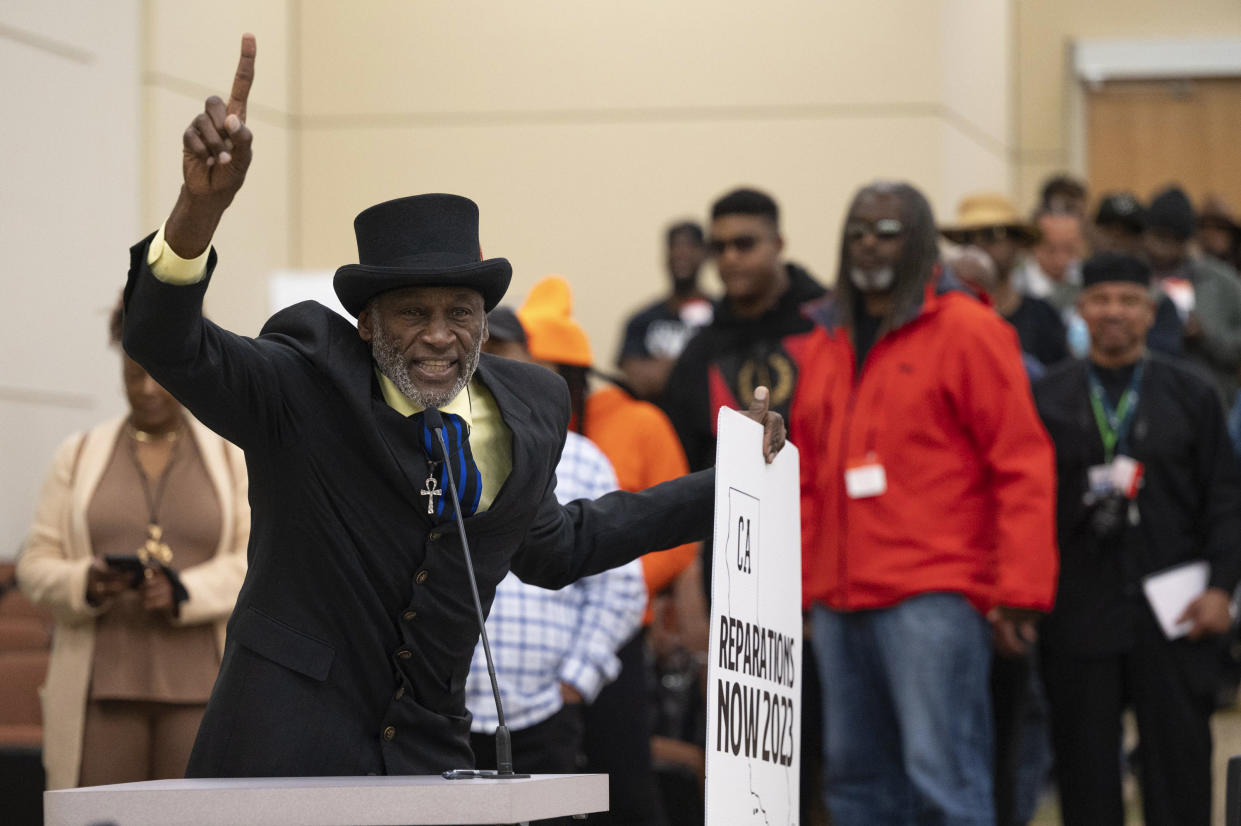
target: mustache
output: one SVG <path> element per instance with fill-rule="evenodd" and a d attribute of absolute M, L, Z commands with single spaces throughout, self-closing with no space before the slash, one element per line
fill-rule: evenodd
<path fill-rule="evenodd" d="M 482 336 L 476 338 L 472 348 L 456 360 L 443 356 L 429 356 L 407 359 L 393 339 L 388 337 L 381 324 L 377 324 L 372 337 L 372 357 L 381 374 L 388 378 L 404 396 L 417 405 L 426 408 L 438 408 L 450 402 L 463 390 L 475 373 L 481 354 Z M 410 363 L 423 360 L 458 361 L 458 376 L 452 387 L 444 391 L 432 391 L 417 386 L 410 377 L 408 369 Z"/>

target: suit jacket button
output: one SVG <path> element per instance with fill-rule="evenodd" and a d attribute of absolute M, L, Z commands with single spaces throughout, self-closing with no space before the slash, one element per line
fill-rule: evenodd
<path fill-rule="evenodd" d="M 392 741 L 395 737 L 396 733 L 395 727 L 391 726 L 387 726 L 383 731 L 383 736 L 384 740 L 388 741 Z"/>
<path fill-rule="evenodd" d="M 412 621 L 417 615 L 416 611 L 412 610 L 407 610 L 402 614 L 402 618 L 406 621 Z"/>
<path fill-rule="evenodd" d="M 404 659 L 410 659 L 412 656 L 412 652 L 406 649 L 401 649 L 396 652 L 397 657 Z"/>
<path fill-rule="evenodd" d="M 424 584 L 428 580 L 429 576 L 429 572 L 425 569 L 418 572 L 415 578 L 415 582 L 418 584 Z"/>
<path fill-rule="evenodd" d="M 428 534 L 428 541 L 436 541 L 440 539 L 442 535 L 442 533 L 438 531 L 433 531 Z"/>
<path fill-rule="evenodd" d="M 404 695 L 405 691 L 404 686 L 400 686 L 395 693 L 394 700 L 400 700 Z"/>

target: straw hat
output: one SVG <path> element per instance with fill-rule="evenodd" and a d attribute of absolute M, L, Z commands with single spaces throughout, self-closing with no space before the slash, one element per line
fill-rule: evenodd
<path fill-rule="evenodd" d="M 968 234 L 978 230 L 994 228 L 1002 228 L 1019 240 L 1025 242 L 1033 242 L 1037 237 L 1036 232 L 1024 221 L 1011 202 L 1005 197 L 996 193 L 976 193 L 963 198 L 958 207 L 955 223 L 940 228 L 940 233 L 955 243 L 968 243 Z"/>

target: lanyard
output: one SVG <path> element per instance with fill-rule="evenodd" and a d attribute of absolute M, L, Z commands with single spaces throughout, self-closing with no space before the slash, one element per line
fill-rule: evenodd
<path fill-rule="evenodd" d="M 1103 445 L 1105 463 L 1111 463 L 1119 446 L 1122 455 L 1126 452 L 1128 436 L 1136 411 L 1139 395 L 1139 387 L 1143 373 L 1145 358 L 1136 364 L 1132 377 L 1117 406 L 1113 408 L 1092 365 L 1087 364 L 1091 407 Z"/>

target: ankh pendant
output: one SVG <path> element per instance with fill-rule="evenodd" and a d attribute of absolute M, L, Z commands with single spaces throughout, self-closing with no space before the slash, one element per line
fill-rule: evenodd
<path fill-rule="evenodd" d="M 428 497 L 427 510 L 427 515 L 433 515 L 435 512 L 435 497 L 440 497 L 444 493 L 438 487 L 438 483 L 434 476 L 429 476 L 426 480 L 424 488 L 420 493 L 424 496 Z"/>

